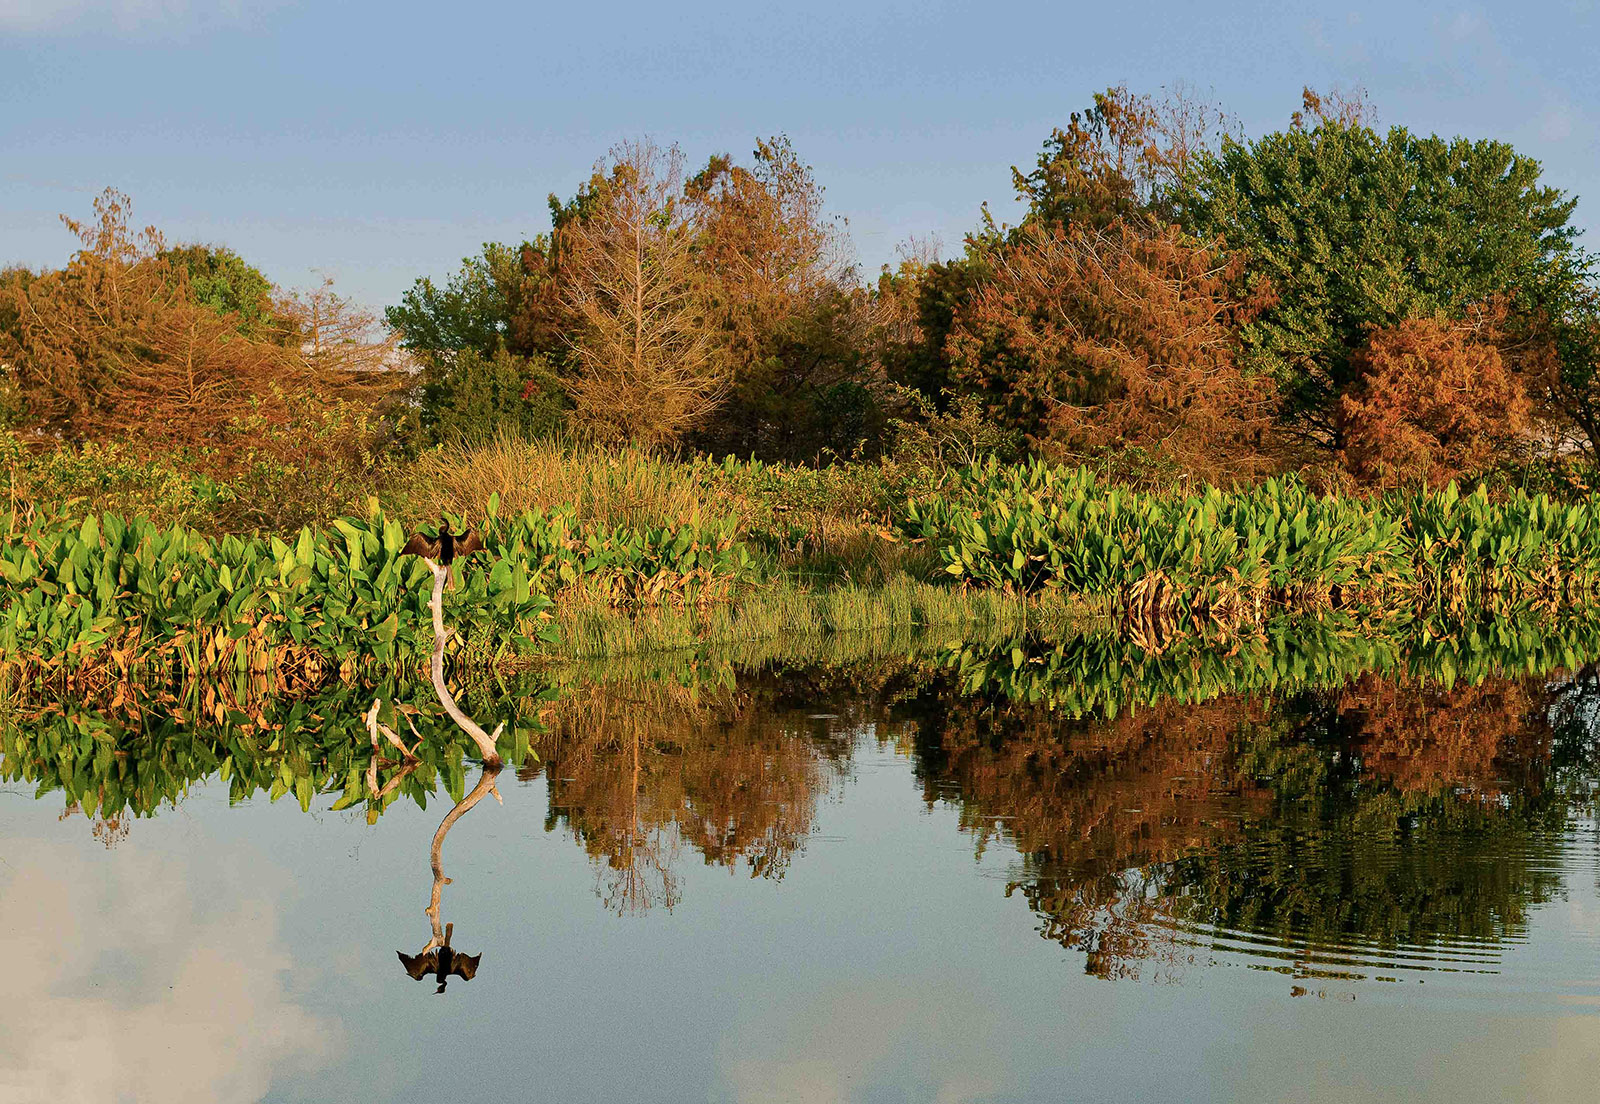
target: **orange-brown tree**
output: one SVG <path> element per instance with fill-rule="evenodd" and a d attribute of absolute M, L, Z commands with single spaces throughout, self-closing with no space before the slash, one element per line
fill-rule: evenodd
<path fill-rule="evenodd" d="M 1161 99 L 1132 93 L 1124 84 L 1096 94 L 1092 105 L 1083 112 L 1073 112 L 1066 126 L 1055 129 L 1045 143 L 1033 170 L 1025 174 L 1013 166 L 1013 185 L 1019 198 L 1028 204 L 1026 221 L 1068 226 L 1104 228 L 1114 221 L 1169 216 L 1169 205 L 1193 158 L 1215 145 L 1228 122 L 1220 111 L 1180 85 Z"/>
<path fill-rule="evenodd" d="M 557 234 L 562 261 L 561 295 L 575 327 L 568 337 L 574 369 L 568 385 L 578 424 L 599 439 L 632 441 L 647 447 L 670 445 L 717 410 L 728 388 L 728 374 L 716 355 L 703 282 L 694 257 L 695 231 L 681 198 L 683 158 L 677 147 L 664 150 L 648 140 L 621 143 L 597 169 L 585 199 L 585 216 L 566 221 Z"/>
<path fill-rule="evenodd" d="M 1415 480 L 1434 485 L 1482 471 L 1524 439 L 1531 429 L 1531 405 L 1521 382 L 1508 367 L 1495 343 L 1473 325 L 1433 318 L 1413 318 L 1389 328 L 1375 330 L 1353 360 L 1357 380 L 1339 402 L 1338 426 L 1343 443 L 1341 458 L 1350 472 L 1366 483 L 1388 487 Z"/>
<path fill-rule="evenodd" d="M 1243 477 L 1271 464 L 1271 428 L 1275 399 L 1270 380 L 1244 372 L 1236 359 L 1235 325 L 1248 308 L 1239 295 L 1240 264 L 1210 247 L 1188 241 L 1175 227 L 1147 230 L 1119 219 L 1103 229 L 1026 225 L 990 256 L 991 276 L 958 311 L 947 345 L 957 383 L 985 396 L 996 416 L 1025 434 L 1039 450 L 1076 458 L 1107 449 L 1137 448 L 1211 479 Z"/>
<path fill-rule="evenodd" d="M 351 371 L 351 364 L 305 354 L 289 332 L 264 332 L 256 320 L 247 325 L 238 312 L 215 309 L 195 296 L 182 251 L 169 251 L 156 230 L 131 231 L 128 197 L 109 189 L 94 202 L 95 219 L 88 223 L 62 218 L 83 244 L 63 269 L 11 286 L 12 308 L 16 318 L 8 381 L 23 423 L 60 440 L 123 437 L 220 450 L 238 442 L 239 417 L 247 413 L 259 429 L 287 422 L 297 402 L 386 387 L 390 380 L 379 373 Z"/>
<path fill-rule="evenodd" d="M 869 390 L 862 387 L 869 300 L 857 286 L 841 223 L 825 215 L 821 188 L 785 136 L 758 141 L 748 166 L 720 154 L 686 184 L 685 195 L 697 233 L 696 261 L 705 282 L 718 358 L 731 382 L 731 395 L 713 422 L 698 435 L 699 443 L 715 451 L 808 460 L 827 446 L 842 451 L 873 431 L 867 411 L 874 405 Z"/>

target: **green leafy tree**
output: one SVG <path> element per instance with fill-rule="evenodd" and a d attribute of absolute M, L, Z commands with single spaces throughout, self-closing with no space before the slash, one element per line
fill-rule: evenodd
<path fill-rule="evenodd" d="M 1279 377 L 1289 427 L 1313 443 L 1337 449 L 1342 442 L 1336 415 L 1340 398 L 1357 376 L 1352 360 L 1373 328 L 1389 328 L 1410 317 L 1460 317 L 1467 306 L 1518 294 L 1540 271 L 1569 253 L 1575 231 L 1568 223 L 1576 201 L 1540 182 L 1540 165 L 1502 142 L 1417 136 L 1398 126 L 1384 135 L 1347 117 L 1319 115 L 1310 129 L 1301 124 L 1250 143 L 1225 139 L 1219 152 L 1196 156 L 1176 206 L 1190 231 L 1244 252 L 1253 274 L 1269 279 L 1277 300 L 1240 329 L 1243 343 L 1258 365 Z"/>
<path fill-rule="evenodd" d="M 559 431 L 564 422 L 566 403 L 561 384 L 543 359 L 518 357 L 500 346 L 489 356 L 469 348 L 450 358 L 425 366 L 421 391 L 423 427 L 432 440 L 481 443 L 504 433 L 527 439 L 548 436 Z"/>
<path fill-rule="evenodd" d="M 422 356 L 445 357 L 468 349 L 490 357 L 511 335 L 513 317 L 528 278 L 522 263 L 522 250 L 505 244 L 486 242 L 478 256 L 464 258 L 460 269 L 441 288 L 429 277 L 419 278 L 403 296 L 400 304 L 385 310 L 387 324 L 402 334 L 404 347 Z M 528 246 L 535 251 L 549 246 L 543 239 Z"/>
<path fill-rule="evenodd" d="M 225 247 L 200 244 L 191 244 L 163 250 L 162 259 L 187 272 L 189 293 L 198 304 L 224 315 L 232 313 L 238 316 L 240 330 L 252 336 L 264 336 L 283 327 L 273 312 L 274 286 L 260 270 L 246 262 L 234 251 Z"/>
<path fill-rule="evenodd" d="M 1546 418 L 1555 425 L 1563 444 L 1585 450 L 1591 460 L 1600 458 L 1600 282 L 1595 279 L 1600 258 L 1576 249 L 1546 266 L 1539 278 L 1526 285 L 1522 298 L 1536 307 L 1521 336 L 1536 352 L 1538 371 L 1530 372 L 1529 390 L 1542 404 Z"/>

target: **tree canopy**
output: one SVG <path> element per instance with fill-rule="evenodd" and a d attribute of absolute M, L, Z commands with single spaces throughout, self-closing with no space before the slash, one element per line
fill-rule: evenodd
<path fill-rule="evenodd" d="M 1559 261 L 1572 249 L 1574 199 L 1540 182 L 1540 165 L 1503 142 L 1418 136 L 1399 126 L 1382 135 L 1367 125 L 1329 118 L 1247 142 L 1226 139 L 1217 153 L 1200 153 L 1178 203 L 1187 230 L 1243 253 L 1250 270 L 1270 283 L 1275 301 L 1240 327 L 1240 341 L 1255 365 L 1277 376 L 1284 398 L 1285 427 L 1317 444 L 1337 448 L 1343 441 L 1337 417 L 1339 399 L 1360 374 L 1354 359 L 1374 328 L 1390 328 L 1411 317 L 1460 317 L 1468 307 L 1503 295 L 1514 299 L 1532 285 L 1541 268 Z"/>

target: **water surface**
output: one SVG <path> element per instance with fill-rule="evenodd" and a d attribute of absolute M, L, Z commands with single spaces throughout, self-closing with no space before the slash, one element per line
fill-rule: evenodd
<path fill-rule="evenodd" d="M 0 1010 L 0 1099 L 11 1101 L 545 1101 L 1565 1100 L 1590 1096 L 1600 1027 L 1600 856 L 1593 813 L 1596 679 L 1589 667 L 1496 654 L 1479 666 L 1412 650 L 1320 660 L 1300 639 L 1276 659 L 1204 654 L 1121 660 L 1089 645 L 1023 641 L 835 663 L 704 659 L 577 672 L 471 694 L 479 715 L 512 717 L 514 762 L 488 777 L 422 715 L 423 762 L 372 756 L 356 691 L 296 703 L 178 696 L 134 709 L 100 700 L 51 700 L 11 723 L 0 751 L 0 934 L 11 992 Z M 436 941 L 435 919 L 479 965 L 472 977 L 412 979 L 400 961 Z M 429 864 L 442 817 L 475 794 L 439 845 L 442 880 Z"/>

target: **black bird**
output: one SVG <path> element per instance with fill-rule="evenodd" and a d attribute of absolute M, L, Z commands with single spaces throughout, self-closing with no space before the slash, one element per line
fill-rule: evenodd
<path fill-rule="evenodd" d="M 412 535 L 402 550 L 401 555 L 414 555 L 435 560 L 443 566 L 449 566 L 456 556 L 466 556 L 475 551 L 483 550 L 484 546 L 478 534 L 470 527 L 460 534 L 451 534 L 447 523 L 442 520 L 437 537 L 430 537 L 420 531 Z"/>
<path fill-rule="evenodd" d="M 437 993 L 444 993 L 449 976 L 455 976 L 471 981 L 475 976 L 482 955 L 467 955 L 451 949 L 450 942 L 453 931 L 453 924 L 446 924 L 443 945 L 415 956 L 397 952 L 398 957 L 409 976 L 416 980 L 424 980 L 427 975 L 434 974 L 438 984 Z"/>

